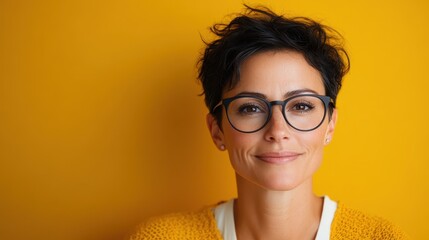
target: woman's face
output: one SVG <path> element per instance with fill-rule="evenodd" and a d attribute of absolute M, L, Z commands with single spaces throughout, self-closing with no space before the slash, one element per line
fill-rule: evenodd
<path fill-rule="evenodd" d="M 223 109 L 222 131 L 212 116 L 208 115 L 208 123 L 214 142 L 221 150 L 224 146 L 228 151 L 231 163 L 238 177 L 266 189 L 275 190 L 291 190 L 310 179 L 321 163 L 324 146 L 331 140 L 334 129 L 336 118 L 335 110 L 330 121 L 327 116 L 321 126 L 312 131 L 306 132 L 298 131 L 289 126 L 283 117 L 280 104 L 272 107 L 272 117 L 265 127 L 255 133 L 243 133 L 236 130 L 230 125 Z M 284 100 L 288 97 L 298 94 L 311 94 L 326 95 L 321 75 L 318 71 L 308 64 L 302 54 L 285 50 L 283 51 L 272 51 L 259 53 L 248 58 L 241 66 L 240 79 L 236 86 L 223 94 L 223 98 L 228 98 L 244 93 L 257 93 L 265 96 L 268 101 Z"/>

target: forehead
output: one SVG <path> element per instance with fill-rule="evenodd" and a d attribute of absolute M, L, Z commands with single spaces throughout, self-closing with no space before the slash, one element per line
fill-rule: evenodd
<path fill-rule="evenodd" d="M 325 95 L 325 90 L 320 72 L 309 64 L 301 53 L 285 50 L 279 51 L 270 51 L 258 53 L 250 57 L 243 62 L 240 69 L 240 78 L 236 86 L 229 91 L 225 92 L 224 97 L 231 97 L 244 92 L 256 92 L 264 94 L 269 98 L 280 99 L 288 92 L 305 89 L 309 89 L 321 95 Z"/>

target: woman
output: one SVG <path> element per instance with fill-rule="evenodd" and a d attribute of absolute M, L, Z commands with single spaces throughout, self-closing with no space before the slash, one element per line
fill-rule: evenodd
<path fill-rule="evenodd" d="M 305 18 L 289 19 L 275 14 L 268 9 L 247 7 L 247 12 L 235 18 L 228 25 L 218 24 L 211 29 L 220 38 L 208 44 L 200 62 L 199 77 L 203 85 L 206 104 L 210 112 L 207 116 L 207 124 L 214 143 L 222 151 L 227 151 L 236 176 L 238 194 L 237 198 L 194 213 L 175 214 L 153 219 L 144 224 L 132 239 L 326 239 L 402 239 L 406 236 L 392 224 L 382 219 L 366 215 L 325 197 L 318 197 L 312 191 L 312 177 L 321 164 L 324 148 L 332 139 L 338 114 L 335 105 L 342 79 L 349 67 L 347 54 L 336 41 L 336 31 Z"/>

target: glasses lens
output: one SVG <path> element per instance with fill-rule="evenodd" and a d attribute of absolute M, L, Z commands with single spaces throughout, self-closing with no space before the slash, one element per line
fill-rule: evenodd
<path fill-rule="evenodd" d="M 238 130 L 244 132 L 252 132 L 260 129 L 266 122 L 269 115 L 269 105 L 262 100 L 256 98 L 250 97 L 241 97 L 237 98 L 230 102 L 227 113 L 228 118 L 232 126 Z"/>
<path fill-rule="evenodd" d="M 299 130 L 306 131 L 311 130 L 319 126 L 322 122 L 325 116 L 325 106 L 323 101 L 319 98 L 315 96 L 298 96 L 290 99 L 287 103 L 284 109 L 284 113 L 287 120 L 290 125 Z"/>

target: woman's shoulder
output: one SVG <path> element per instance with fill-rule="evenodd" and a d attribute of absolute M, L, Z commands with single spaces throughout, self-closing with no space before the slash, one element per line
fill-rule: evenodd
<path fill-rule="evenodd" d="M 198 211 L 176 213 L 153 217 L 147 220 L 138 227 L 136 232 L 131 236 L 130 240 L 151 239 L 221 239 L 220 233 L 218 232 L 213 213 L 209 206 Z"/>
<path fill-rule="evenodd" d="M 338 205 L 331 228 L 331 239 L 409 239 L 407 235 L 397 226 L 391 222 L 383 218 L 367 214 L 359 210 L 351 208 L 339 202 Z"/>

